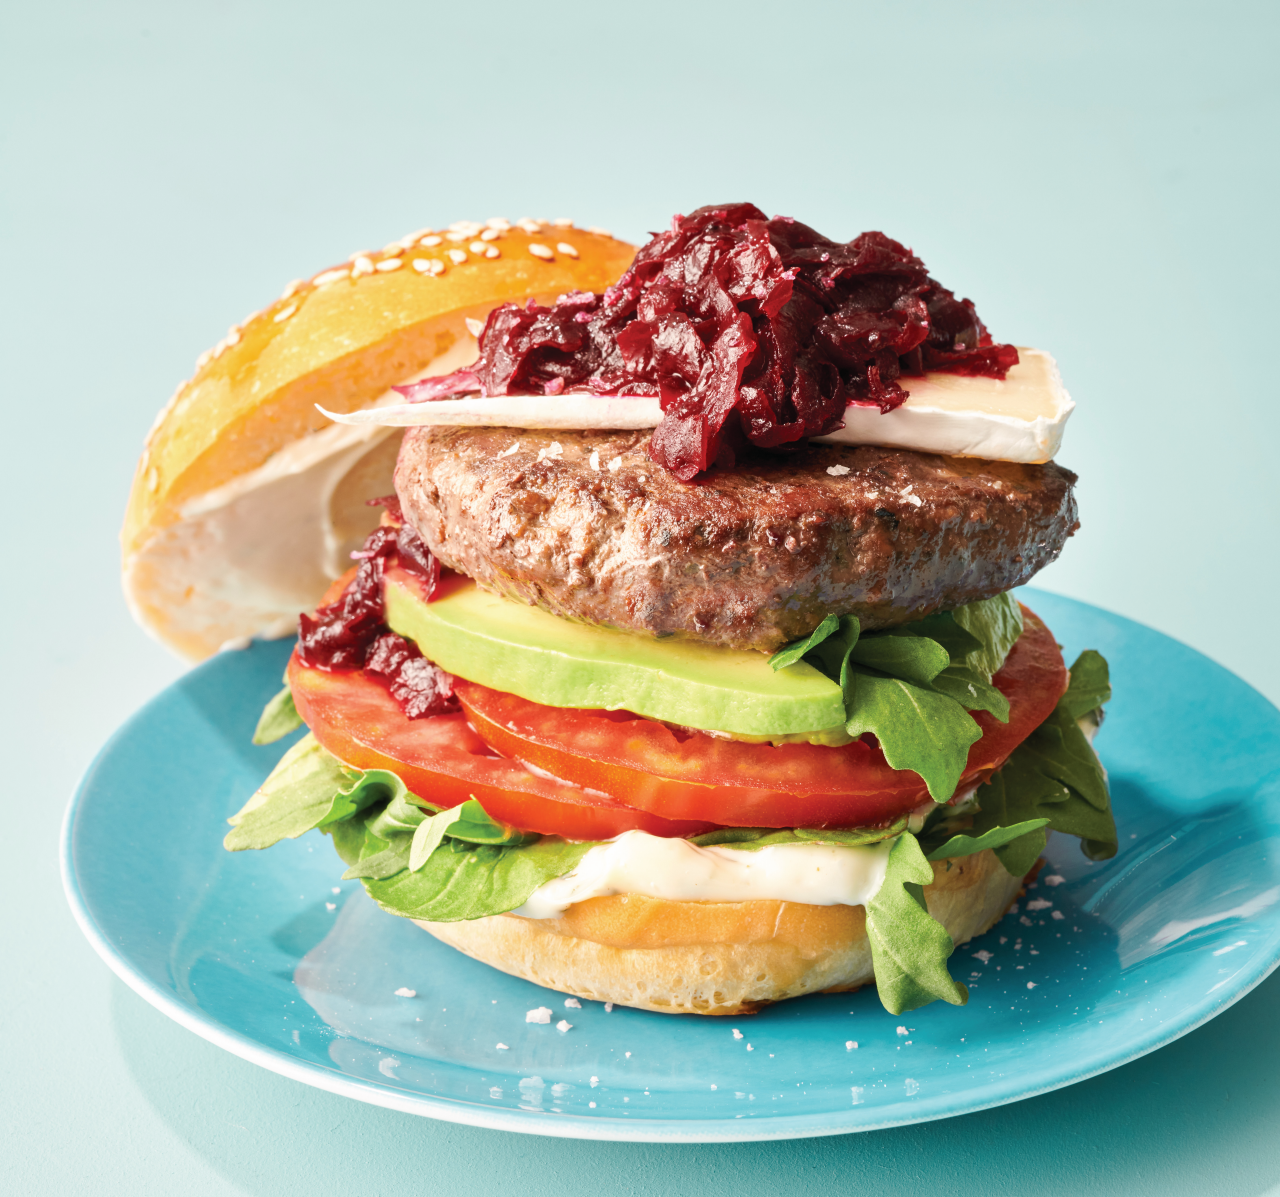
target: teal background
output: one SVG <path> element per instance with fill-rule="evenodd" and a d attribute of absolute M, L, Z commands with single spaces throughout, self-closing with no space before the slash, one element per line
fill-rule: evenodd
<path fill-rule="evenodd" d="M 538 1140 L 423 1121 L 315 1092 L 230 1057 L 170 1023 L 115 981 L 80 937 L 62 900 L 56 870 L 57 822 L 76 780 L 111 729 L 182 667 L 132 625 L 118 593 L 115 535 L 144 431 L 199 352 L 293 279 L 422 225 L 495 215 L 571 216 L 635 239 L 699 203 L 745 198 L 841 237 L 878 227 L 912 244 L 942 280 L 972 298 L 997 336 L 1051 349 L 1078 404 L 1060 460 L 1081 473 L 1082 532 L 1037 583 L 1147 622 L 1220 660 L 1276 701 L 1280 648 L 1264 617 L 1278 579 L 1275 346 L 1277 11 L 1271 4 L 580 4 L 437 6 L 370 0 L 360 4 L 7 4 L 0 15 L 0 326 L 6 568 L 1 593 L 5 857 L 13 894 L 0 948 L 1 1188 L 5 1193 L 260 1194 L 413 1190 L 428 1193 L 850 1193 L 1280 1193 L 1279 975 L 1209 1025 L 1164 1050 L 1101 1078 L 1003 1109 L 901 1130 L 799 1143 L 673 1148 Z"/>

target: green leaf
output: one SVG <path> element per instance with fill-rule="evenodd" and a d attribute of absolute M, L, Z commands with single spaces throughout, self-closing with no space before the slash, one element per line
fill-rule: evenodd
<path fill-rule="evenodd" d="M 829 614 L 808 637 L 793 642 L 785 646 L 769 659 L 769 664 L 775 671 L 795 663 L 824 640 L 835 632 L 840 624 L 837 615 Z"/>
<path fill-rule="evenodd" d="M 852 829 L 778 829 L 756 828 L 721 828 L 690 838 L 690 842 L 698 846 L 724 846 L 751 851 L 770 846 L 789 844 L 816 843 L 839 846 L 864 846 L 874 844 L 901 834 L 909 823 L 904 816 L 887 828 Z"/>
<path fill-rule="evenodd" d="M 971 829 L 979 836 L 995 828 L 1012 826 L 1034 819 L 1046 819 L 1048 829 L 1080 838 L 1085 854 L 1092 859 L 1106 859 L 1116 854 L 1117 838 L 1104 771 L 1093 750 L 1062 701 L 1048 719 L 1016 749 L 1005 764 L 976 794 L 978 809 Z M 1043 828 L 995 849 L 1005 869 L 1015 876 L 1026 874 L 1044 848 Z"/>
<path fill-rule="evenodd" d="M 364 884 L 371 897 L 386 910 L 405 917 L 442 922 L 468 920 L 506 912 L 520 907 L 539 886 L 572 870 L 594 844 L 571 842 L 549 837 L 524 846 L 506 847 L 468 844 L 446 837 L 418 872 L 405 869 L 385 879 L 365 879 Z"/>
<path fill-rule="evenodd" d="M 980 600 L 955 609 L 951 613 L 954 621 L 979 641 L 981 648 L 966 654 L 962 663 L 980 672 L 989 680 L 1002 666 L 1014 644 L 1023 632 L 1024 622 L 1018 602 L 1009 591 L 988 599 Z"/>
<path fill-rule="evenodd" d="M 1070 668 L 1070 683 L 1059 704 L 1065 708 L 1072 718 L 1078 719 L 1104 705 L 1111 697 L 1108 665 L 1104 657 L 1095 650 L 1084 650 Z"/>
<path fill-rule="evenodd" d="M 384 779 L 391 778 L 399 785 L 393 774 L 362 774 L 341 764 L 320 746 L 310 733 L 289 749 L 257 792 L 229 822 L 233 828 L 224 839 L 224 846 L 231 851 L 266 848 L 284 838 L 295 838 L 309 830 L 346 819 L 361 810 L 387 798 L 390 792 Z"/>
<path fill-rule="evenodd" d="M 927 860 L 932 861 L 956 858 L 974 854 L 984 850 L 998 848 L 1029 833 L 1036 831 L 1048 824 L 1048 819 L 1034 819 L 1006 827 L 996 827 L 976 837 L 961 833 L 952 836 L 938 847 L 927 853 Z"/>
<path fill-rule="evenodd" d="M 853 685 L 846 732 L 854 738 L 869 731 L 877 736 L 887 761 L 894 769 L 909 769 L 922 776 L 934 801 L 943 802 L 949 800 L 966 765 L 969 747 L 982 736 L 978 725 L 954 699 L 899 679 L 881 676 L 855 667 L 851 672 Z"/>
<path fill-rule="evenodd" d="M 423 820 L 415 830 L 411 840 L 408 861 L 408 868 L 412 873 L 420 870 L 442 841 L 446 833 L 462 817 L 459 808 L 445 809 Z"/>
<path fill-rule="evenodd" d="M 296 708 L 290 689 L 287 685 L 270 700 L 265 707 L 256 726 L 252 740 L 255 745 L 266 745 L 277 741 L 303 725 L 303 721 Z"/>
<path fill-rule="evenodd" d="M 933 678 L 930 684 L 931 688 L 957 701 L 967 710 L 984 710 L 989 712 L 1001 722 L 1009 722 L 1009 700 L 977 670 L 967 665 L 962 664 L 949 666 Z"/>
<path fill-rule="evenodd" d="M 961 1006 L 969 1000 L 967 988 L 951 979 L 946 963 L 955 946 L 947 930 L 928 913 L 922 888 L 933 881 L 933 871 L 914 836 L 908 832 L 896 838 L 889 852 L 885 878 L 876 896 L 866 903 L 866 924 L 879 995 L 887 1011 L 897 1015 L 938 999 Z"/>
<path fill-rule="evenodd" d="M 944 646 L 933 639 L 912 634 L 884 634 L 864 637 L 853 646 L 849 658 L 851 662 L 918 685 L 927 685 L 951 664 L 951 655 Z"/>

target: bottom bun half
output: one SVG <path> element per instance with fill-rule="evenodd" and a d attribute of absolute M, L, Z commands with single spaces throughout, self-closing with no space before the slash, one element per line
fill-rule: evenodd
<path fill-rule="evenodd" d="M 438 939 L 502 971 L 567 994 L 659 1012 L 734 1015 L 751 1012 L 766 1004 L 811 993 L 848 991 L 875 981 L 863 906 L 817 906 L 774 899 L 730 903 L 673 901 L 632 894 L 590 899 L 571 906 L 557 919 L 534 920 L 507 914 L 463 922 L 415 922 Z M 929 911 L 945 927 L 957 946 L 988 930 L 1016 899 L 1024 880 L 1007 873 L 990 850 L 934 866 L 934 881 L 923 890 Z"/>

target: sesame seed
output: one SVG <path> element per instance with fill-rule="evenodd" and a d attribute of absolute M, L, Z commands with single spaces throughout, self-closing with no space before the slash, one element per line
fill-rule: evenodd
<path fill-rule="evenodd" d="M 348 277 L 349 271 L 345 268 L 338 268 L 321 273 L 314 277 L 312 281 L 316 287 L 323 287 Z"/>
<path fill-rule="evenodd" d="M 484 254 L 488 247 L 484 241 L 478 240 L 472 242 L 469 247 L 470 251 L 478 255 Z"/>
<path fill-rule="evenodd" d="M 465 324 L 472 336 L 478 338 L 483 330 L 484 326 L 484 322 L 474 318 L 466 317 Z"/>
<path fill-rule="evenodd" d="M 225 345 L 228 347 L 233 346 L 239 342 L 241 338 L 240 329 L 236 326 L 232 326 L 225 338 Z"/>
<path fill-rule="evenodd" d="M 203 368 L 215 356 L 214 349 L 208 349 L 200 354 L 196 360 L 195 369 L 197 372 Z"/>
<path fill-rule="evenodd" d="M 596 235 L 612 238 L 612 234 L 609 230 L 596 226 L 590 226 L 584 231 Z"/>
<path fill-rule="evenodd" d="M 154 466 L 148 471 L 147 478 L 147 484 L 148 490 L 154 493 L 158 489 L 159 481 L 158 471 Z"/>
<path fill-rule="evenodd" d="M 481 240 L 487 242 L 492 241 L 500 237 L 502 230 L 495 227 L 488 227 L 480 235 Z"/>
<path fill-rule="evenodd" d="M 423 247 L 433 247 L 442 244 L 443 238 L 438 235 L 433 235 L 424 236 L 418 243 Z"/>
<path fill-rule="evenodd" d="M 280 297 L 283 300 L 288 300 L 305 284 L 303 280 L 297 279 L 289 283 Z"/>
<path fill-rule="evenodd" d="M 486 250 L 484 256 L 488 259 L 495 259 L 501 256 L 500 251 L 494 246 L 489 246 Z"/>
<path fill-rule="evenodd" d="M 480 231 L 483 226 L 477 222 L 471 221 L 456 221 L 449 226 L 450 230 L 462 234 L 462 239 L 476 236 Z"/>
<path fill-rule="evenodd" d="M 554 252 L 547 246 L 540 243 L 530 243 L 529 247 L 529 252 L 534 256 L 547 261 L 554 261 Z"/>
<path fill-rule="evenodd" d="M 466 252 L 460 249 L 450 249 L 447 256 L 456 264 L 460 265 L 467 261 L 467 256 Z"/>
<path fill-rule="evenodd" d="M 380 272 L 389 272 L 399 269 L 403 264 L 402 260 L 397 257 L 392 257 L 381 260 L 376 264 L 375 269 Z"/>
<path fill-rule="evenodd" d="M 496 231 L 506 231 L 511 228 L 511 224 L 505 218 L 499 217 L 490 217 L 485 223 L 488 229 Z"/>
<path fill-rule="evenodd" d="M 297 312 L 298 306 L 296 303 L 291 303 L 280 311 L 276 313 L 272 321 L 278 323 L 287 319 Z"/>
<path fill-rule="evenodd" d="M 437 276 L 444 273 L 445 267 L 444 263 L 437 259 L 414 258 L 411 263 L 414 269 L 423 274 L 427 274 L 433 276 Z"/>
<path fill-rule="evenodd" d="M 464 230 L 453 230 L 446 234 L 447 241 L 456 242 L 460 242 L 466 240 L 469 236 L 473 235 Z"/>
<path fill-rule="evenodd" d="M 397 257 L 405 253 L 410 246 L 402 242 L 393 242 L 384 248 L 382 252 L 385 257 Z M 413 244 L 410 240 L 409 245 Z"/>
<path fill-rule="evenodd" d="M 554 227 L 561 228 L 573 228 L 573 222 L 572 218 L 564 217 L 554 219 L 551 223 Z"/>
<path fill-rule="evenodd" d="M 373 273 L 374 268 L 371 259 L 367 256 L 361 256 L 355 257 L 351 272 L 351 277 L 354 278 Z"/>
<path fill-rule="evenodd" d="M 537 222 L 527 217 L 522 217 L 515 224 L 525 232 L 532 235 L 541 231 L 541 225 Z"/>
<path fill-rule="evenodd" d="M 557 251 L 577 260 L 579 256 L 577 249 L 572 245 L 566 242 L 560 241 L 556 247 Z"/>

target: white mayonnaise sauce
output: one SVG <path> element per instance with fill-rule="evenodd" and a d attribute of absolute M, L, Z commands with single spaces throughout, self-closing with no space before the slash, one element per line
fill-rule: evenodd
<path fill-rule="evenodd" d="M 821 441 L 833 443 L 868 444 L 990 459 L 1035 463 L 1048 461 L 1056 454 L 1074 404 L 1063 387 L 1054 358 L 1042 351 L 1019 347 L 1020 361 L 1003 380 L 938 373 L 900 380 L 910 395 L 904 404 L 886 415 L 874 407 L 851 405 L 845 411 L 845 427 Z M 630 396 L 597 396 L 581 390 L 554 395 L 473 396 L 422 403 L 389 403 L 345 414 L 322 411 L 337 422 L 350 425 L 409 426 L 425 425 L 492 426 L 555 430 L 643 429 L 657 427 L 662 415 L 657 398 Z"/>
<path fill-rule="evenodd" d="M 668 900 L 729 902 L 768 899 L 792 901 L 812 905 L 862 905 L 877 893 L 884 879 L 891 840 L 862 848 L 808 844 L 775 845 L 752 851 L 723 846 L 699 847 L 684 839 L 657 837 L 641 831 L 628 831 L 611 841 L 590 849 L 573 871 L 538 888 L 514 914 L 535 919 L 559 917 L 569 905 L 591 898 L 619 894 L 639 894 Z"/>

